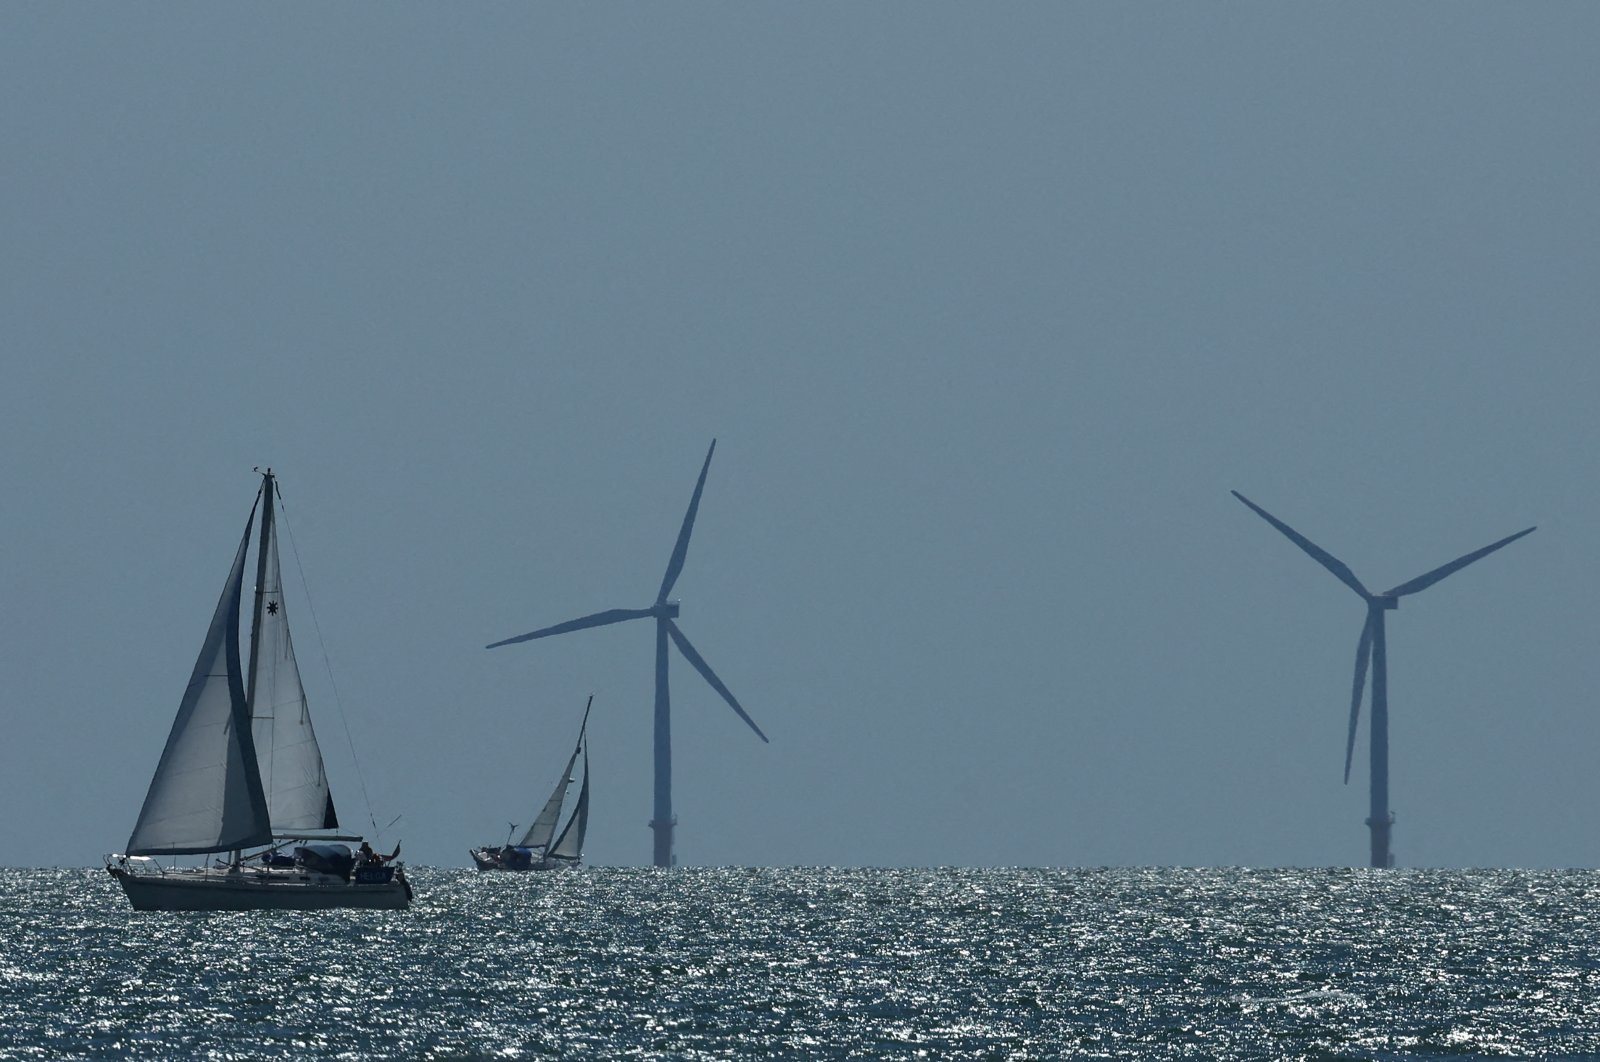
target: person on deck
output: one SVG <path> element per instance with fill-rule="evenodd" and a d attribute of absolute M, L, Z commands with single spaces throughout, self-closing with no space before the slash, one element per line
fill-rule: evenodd
<path fill-rule="evenodd" d="M 382 855 L 375 852 L 367 841 L 363 840 L 358 853 L 359 865 L 370 866 L 381 866 L 393 860 L 398 856 L 401 845 L 397 844 L 396 849 L 388 855 Z"/>

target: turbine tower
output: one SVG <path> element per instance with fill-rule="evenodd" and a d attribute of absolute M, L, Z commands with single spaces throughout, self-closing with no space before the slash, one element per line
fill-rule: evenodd
<path fill-rule="evenodd" d="M 654 865 L 669 868 L 673 862 L 673 838 L 676 821 L 672 811 L 671 790 L 670 703 L 668 684 L 668 640 L 765 743 L 767 738 L 674 622 L 679 613 L 679 602 L 667 599 L 684 565 L 693 525 L 716 442 L 712 440 L 655 602 L 645 609 L 613 609 L 547 627 L 491 644 L 489 649 L 544 637 L 641 618 L 656 619 L 654 735 L 654 813 L 650 826 L 654 832 Z"/>
<path fill-rule="evenodd" d="M 1371 833 L 1370 866 L 1387 867 L 1394 865 L 1390 845 L 1393 817 L 1389 807 L 1387 667 L 1385 613 L 1398 608 L 1400 598 L 1420 591 L 1535 530 L 1532 526 L 1454 560 L 1380 594 L 1369 593 L 1350 568 L 1238 492 L 1230 492 L 1363 598 L 1368 610 L 1358 644 L 1348 732 L 1344 779 L 1348 783 L 1362 697 L 1371 660 L 1371 717 L 1369 726 L 1370 776 L 1370 814 L 1366 821 Z"/>

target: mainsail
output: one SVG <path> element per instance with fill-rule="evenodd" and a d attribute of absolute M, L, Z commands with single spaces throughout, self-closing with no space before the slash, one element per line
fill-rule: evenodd
<path fill-rule="evenodd" d="M 586 733 L 587 720 L 592 701 L 592 695 L 586 706 L 578 740 L 558 782 L 537 818 L 522 837 L 518 847 L 542 849 L 553 856 L 568 843 L 577 846 L 566 857 L 575 859 L 581 848 L 587 818 L 588 798 L 588 767 Z M 584 757 L 584 780 L 573 816 L 552 846 L 552 840 L 567 790 L 573 780 L 573 769 L 581 752 Z M 573 824 L 581 820 L 574 837 Z"/>
<path fill-rule="evenodd" d="M 572 780 L 572 772 L 579 750 L 576 746 L 557 784 L 539 815 L 522 837 L 519 847 L 544 848 L 549 845 L 554 834 L 566 792 Z"/>
<path fill-rule="evenodd" d="M 269 471 L 264 478 L 265 504 L 263 508 L 249 674 L 248 702 L 260 775 L 267 800 L 272 831 L 280 835 L 297 831 L 335 829 L 338 825 L 321 753 L 316 739 L 292 645 L 282 591 L 277 529 L 274 517 L 275 478 Z"/>
<path fill-rule="evenodd" d="M 141 855 L 210 853 L 269 843 L 271 836 L 267 806 L 258 768 L 239 657 L 239 619 L 244 560 L 255 513 L 253 507 L 246 529 L 127 848 L 129 854 Z"/>
<path fill-rule="evenodd" d="M 576 807 L 564 830 L 553 846 L 549 849 L 548 854 L 551 858 L 578 859 L 581 855 L 583 842 L 586 831 L 589 801 L 589 777 L 587 751 L 585 746 L 584 757 L 584 777 Z"/>

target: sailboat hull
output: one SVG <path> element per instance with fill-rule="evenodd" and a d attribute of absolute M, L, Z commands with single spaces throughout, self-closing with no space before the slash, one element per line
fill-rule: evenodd
<path fill-rule="evenodd" d="M 580 864 L 579 859 L 566 859 L 558 857 L 541 857 L 533 859 L 524 865 L 508 864 L 501 861 L 498 854 L 499 849 L 487 847 L 469 850 L 478 871 L 531 872 L 576 869 Z"/>
<path fill-rule="evenodd" d="M 407 881 L 398 867 L 390 881 L 374 883 L 348 882 L 332 876 L 250 871 L 240 873 L 212 870 L 182 870 L 135 872 L 114 865 L 107 870 L 120 883 L 136 911 L 163 911 L 318 910 L 338 908 L 379 909 L 406 909 L 413 895 Z"/>

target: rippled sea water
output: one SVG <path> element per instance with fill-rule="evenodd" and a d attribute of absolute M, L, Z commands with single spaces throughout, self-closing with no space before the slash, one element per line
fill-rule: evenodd
<path fill-rule="evenodd" d="M 1600 896 L 1600 872 L 1285 870 L 1069 870 L 591 869 L 569 874 L 507 875 L 415 868 L 416 904 L 407 912 L 136 914 L 103 870 L 0 870 L 0 1058 L 450 1059 L 531 1058 L 766 1059 L 770 1058 L 1211 1059 L 1571 1058 L 1600 1055 L 1600 939 L 1592 913 Z"/>

